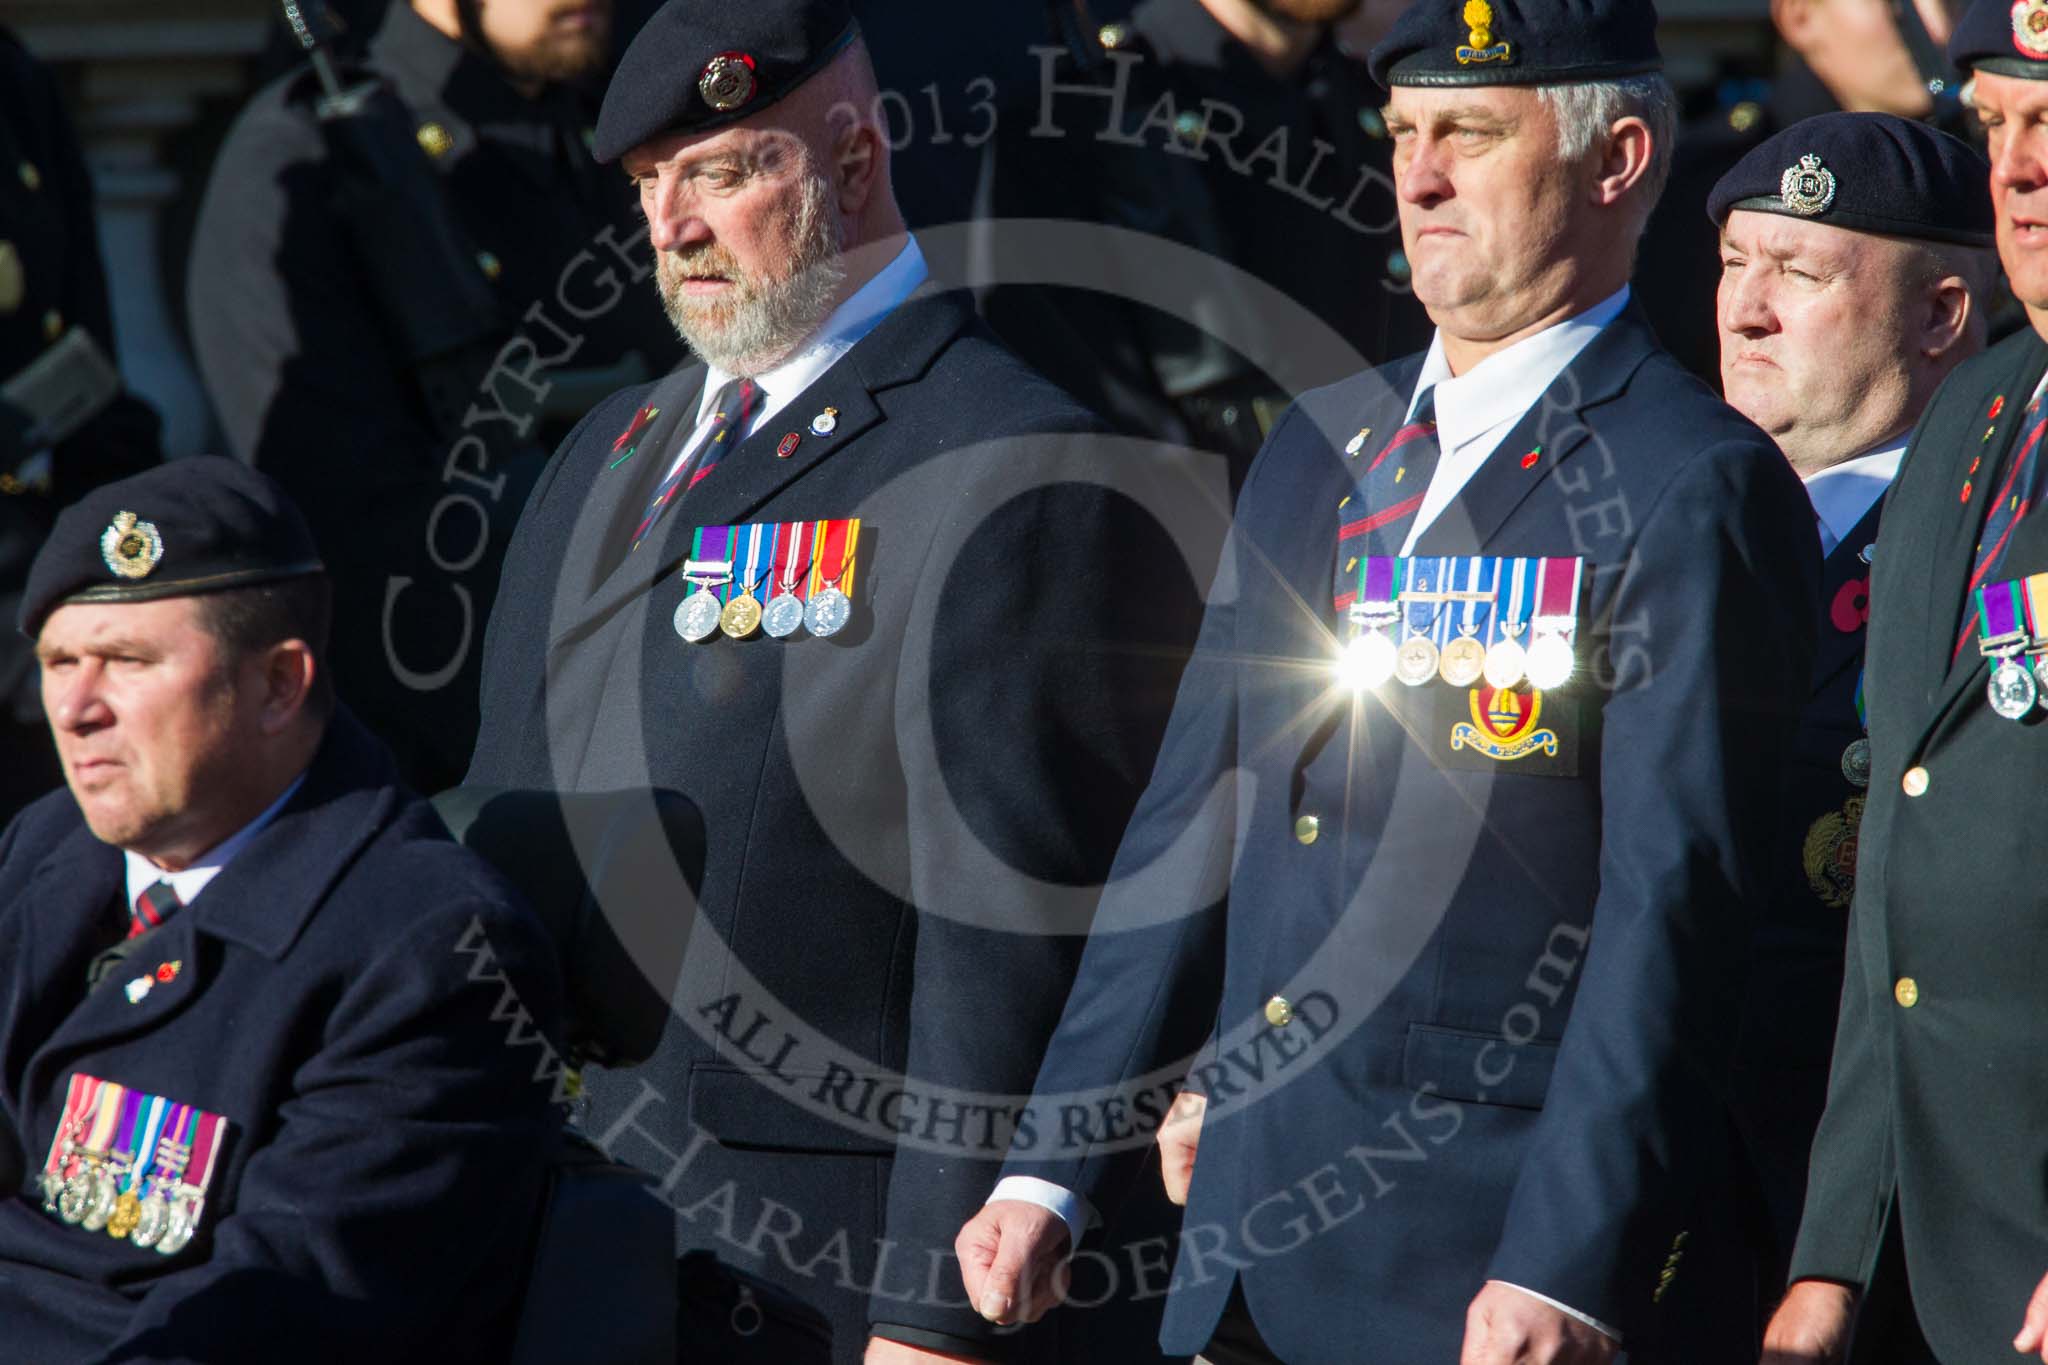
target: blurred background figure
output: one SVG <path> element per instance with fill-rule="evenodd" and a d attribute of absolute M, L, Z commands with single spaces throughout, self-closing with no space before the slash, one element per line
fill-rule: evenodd
<path fill-rule="evenodd" d="M 358 63 L 321 53 L 258 94 L 235 124 L 214 165 L 196 231 L 187 288 L 194 347 L 231 452 L 274 475 L 306 508 L 338 586 L 334 662 L 339 688 L 393 746 L 412 785 L 430 791 L 460 779 L 475 734 L 475 665 L 502 555 L 526 493 L 553 445 L 602 393 L 669 367 L 683 349 L 641 282 L 653 266 L 625 184 L 590 160 L 586 139 L 612 48 L 610 0 L 415 0 L 391 5 Z M 308 47 L 324 43 L 319 5 L 300 4 Z"/>
<path fill-rule="evenodd" d="M 1940 129 L 1982 142 L 1959 98 L 1962 83 L 1943 50 L 1953 29 L 1956 0 L 1768 0 L 1768 15 L 1776 47 L 1774 71 L 1768 79 L 1724 79 L 1699 92 L 1688 111 L 1669 189 L 1643 241 L 1636 278 L 1640 296 L 1667 348 L 1710 384 L 1719 381 L 1719 348 L 1711 325 L 1720 273 L 1715 230 L 1700 213 L 1713 186 L 1762 140 L 1804 119 L 1833 111 L 1882 112 L 1932 123 Z"/>
<path fill-rule="evenodd" d="M 1396 228 L 1382 92 L 1347 47 L 1362 53 L 1400 9 L 1382 0 L 1146 0 L 1124 21 L 1095 24 L 1085 4 L 1049 5 L 1055 44 L 1041 48 L 1036 79 L 1004 111 L 980 172 L 976 216 L 990 220 L 1061 219 L 1161 238 L 1237 268 L 1285 296 L 1278 311 L 1251 289 L 1193 278 L 1141 244 L 1102 239 L 1084 246 L 1091 289 L 1016 284 L 992 289 L 984 302 L 989 321 L 1025 358 L 1120 429 L 1216 451 L 1230 458 L 1233 490 L 1292 393 L 1261 367 L 1284 355 L 1297 370 L 1290 388 L 1318 385 L 1428 344 L 1427 320 L 1412 294 Z M 999 283 L 1012 267 L 1010 249 L 993 237 L 984 263 Z M 1321 347 L 1300 325 L 1299 309 L 1331 328 L 1341 344 Z M 1176 296 L 1178 317 L 1135 300 L 1162 283 Z"/>
<path fill-rule="evenodd" d="M 12 622 L 32 560 L 61 506 L 101 483 L 142 469 L 159 461 L 157 416 L 146 404 L 123 391 L 110 363 L 114 342 L 107 286 L 94 225 L 93 187 L 55 80 L 6 27 L 0 27 L 0 620 Z M 0 633 L 0 825 L 30 800 L 63 782 L 40 703 L 32 646 L 9 628 Z"/>

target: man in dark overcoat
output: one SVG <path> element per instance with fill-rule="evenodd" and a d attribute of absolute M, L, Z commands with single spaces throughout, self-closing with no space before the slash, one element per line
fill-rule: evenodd
<path fill-rule="evenodd" d="M 43 695 L 69 785 L 26 809 L 0 836 L 0 1113 L 28 1150 L 29 1188 L 0 1200 L 0 1354 L 19 1361 L 501 1361 L 536 1228 L 560 1070 L 557 966 L 539 923 L 478 859 L 451 843 L 431 809 L 400 785 L 388 750 L 334 702 L 323 659 L 329 588 L 304 521 L 271 480 L 229 460 L 197 457 L 104 486 L 63 512 L 31 575 L 20 624 L 36 641 Z"/>

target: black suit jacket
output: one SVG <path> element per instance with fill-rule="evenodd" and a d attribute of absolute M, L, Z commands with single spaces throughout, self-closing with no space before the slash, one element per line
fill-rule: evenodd
<path fill-rule="evenodd" d="M 88 996 L 85 975 L 95 955 L 119 941 L 126 916 L 123 856 L 90 832 L 68 791 L 55 792 L 22 814 L 0 839 L 0 1107 L 24 1136 L 31 1166 L 40 1171 L 58 1127 L 71 1075 L 81 1073 L 222 1115 L 231 1124 L 195 1240 L 174 1257 L 59 1222 L 36 1191 L 0 1202 L 0 1352 L 17 1361 L 225 1362 L 502 1360 L 518 1286 L 530 1253 L 555 1114 L 560 1004 L 556 961 L 538 922 L 477 858 L 453 845 L 428 806 L 398 786 L 389 752 L 343 713 L 292 801 L 193 901 L 145 939 L 112 978 Z M 168 962 L 181 965 L 139 997 L 127 984 Z"/>
<path fill-rule="evenodd" d="M 958 296 L 924 294 L 906 303 L 676 503 L 638 550 L 625 550 L 647 496 L 690 432 L 704 380 L 701 366 L 605 402 L 569 438 L 542 479 L 515 538 L 486 646 L 482 732 L 471 783 L 593 790 L 652 782 L 681 791 L 703 809 L 709 842 L 699 916 L 673 999 L 674 1017 L 658 1057 L 636 1072 L 592 1075 L 586 1129 L 618 1156 L 662 1175 L 690 1266 L 715 1257 L 781 1325 L 805 1324 L 838 1361 L 858 1361 L 871 1322 L 894 1334 L 994 1354 L 988 1327 L 965 1306 L 951 1244 L 988 1193 L 1071 977 L 1096 894 L 1163 727 L 1196 607 L 1189 564 L 1133 496 L 1186 488 L 1186 459 L 1099 435 L 1083 411 L 1002 349 Z M 853 624 L 832 639 L 684 642 L 671 627 L 696 526 L 862 517 Z M 1119 1339 L 1113 1307 L 1026 1339 L 1066 1360 L 1143 1358 L 1157 1314 L 1156 1295 Z M 614 440 L 644 406 L 659 410 L 621 467 Z M 838 415 L 829 435 L 811 425 L 829 407 Z"/>
<path fill-rule="evenodd" d="M 2048 730 L 2039 714 L 2019 725 L 1993 714 L 1984 697 L 1989 674 L 1972 637 L 1950 660 L 1967 615 L 1965 590 L 2001 459 L 2023 428 L 2028 400 L 2048 364 L 2048 346 L 2029 331 L 1958 368 L 1922 418 L 1890 497 L 1872 583 L 1866 690 L 1875 768 L 1862 828 L 1860 867 L 1827 1110 L 1817 1137 L 1793 1274 L 1870 1285 L 1889 1224 L 1896 1224 L 1910 1276 L 1913 1307 L 1936 1354 L 1943 1360 L 1991 1360 L 2009 1353 L 2011 1336 L 2048 1262 L 2048 1106 L 2041 1068 L 2048 1037 L 2040 1002 L 2041 969 L 2048 960 L 2048 890 L 2043 890 L 2032 805 L 2048 779 Z M 2048 517 L 2035 513 L 2015 533 L 2001 579 L 2048 569 Z"/>

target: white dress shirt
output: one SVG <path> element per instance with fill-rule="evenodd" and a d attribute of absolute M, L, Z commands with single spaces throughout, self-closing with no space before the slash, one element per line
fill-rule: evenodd
<path fill-rule="evenodd" d="M 1411 419 L 1423 394 L 1434 388 L 1440 459 L 1401 553 L 1412 556 L 1417 541 L 1447 508 L 1507 436 L 1579 354 L 1626 307 L 1632 291 L 1627 286 L 1590 309 L 1493 354 L 1462 375 L 1452 376 L 1440 330 L 1434 337 L 1416 381 L 1407 414 Z"/>
<path fill-rule="evenodd" d="M 1804 484 L 1815 511 L 1823 558 L 1830 556 L 1885 493 L 1897 474 L 1908 444 L 1902 441 L 1840 463 L 1804 479 Z"/>
<path fill-rule="evenodd" d="M 1446 509 L 1505 438 L 1579 354 L 1626 306 L 1632 294 L 1627 285 L 1592 308 L 1493 354 L 1461 376 L 1452 376 L 1439 331 L 1417 377 L 1407 414 L 1411 419 L 1422 395 L 1433 388 L 1441 457 L 1401 554 L 1412 555 L 1417 540 Z M 999 1181 L 988 1201 L 1019 1200 L 1052 1210 L 1066 1223 L 1074 1246 L 1098 1217 L 1087 1201 L 1074 1192 L 1042 1179 L 1012 1176 Z M 1521 1286 L 1508 1285 L 1619 1341 L 1620 1332 L 1577 1310 Z"/>
<path fill-rule="evenodd" d="M 159 881 L 168 881 L 183 906 L 189 906 L 201 892 L 276 816 L 303 784 L 305 776 L 302 772 L 275 801 L 246 826 L 196 859 L 185 869 L 176 872 L 164 871 L 142 854 L 123 850 L 128 903 L 131 913 L 145 891 Z"/>
<path fill-rule="evenodd" d="M 753 377 L 759 392 L 746 427 L 736 434 L 735 443 L 753 434 L 796 399 L 917 290 L 929 277 L 929 267 L 915 238 L 911 236 L 895 258 L 836 309 L 814 336 L 774 369 Z M 695 428 L 669 465 L 669 475 L 694 452 L 709 433 L 719 393 L 736 377 L 714 365 L 708 368 Z"/>

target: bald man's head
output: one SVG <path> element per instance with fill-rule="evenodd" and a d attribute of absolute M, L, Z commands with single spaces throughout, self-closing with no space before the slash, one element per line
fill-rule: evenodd
<path fill-rule="evenodd" d="M 891 187 L 888 131 L 878 123 L 878 88 L 867 49 L 857 39 L 812 78 L 757 114 L 707 132 L 661 135 L 627 151 L 621 163 L 637 185 L 657 256 L 657 278 L 665 306 L 683 338 L 704 358 L 733 375 L 757 375 L 780 364 L 820 327 L 840 301 L 885 264 L 905 230 Z"/>

